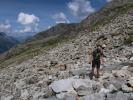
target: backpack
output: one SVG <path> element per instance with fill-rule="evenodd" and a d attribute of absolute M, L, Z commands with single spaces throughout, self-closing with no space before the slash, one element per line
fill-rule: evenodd
<path fill-rule="evenodd" d="M 101 59 L 100 58 L 101 54 L 102 54 L 100 50 L 96 49 L 94 50 L 92 56 L 93 54 L 93 60 L 97 61 Z"/>

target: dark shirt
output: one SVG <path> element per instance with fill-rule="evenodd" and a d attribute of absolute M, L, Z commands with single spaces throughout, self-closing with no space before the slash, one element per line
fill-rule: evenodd
<path fill-rule="evenodd" d="M 103 52 L 101 50 L 97 49 L 94 50 L 92 56 L 93 54 L 93 60 L 95 61 L 99 61 L 101 56 L 103 56 Z"/>

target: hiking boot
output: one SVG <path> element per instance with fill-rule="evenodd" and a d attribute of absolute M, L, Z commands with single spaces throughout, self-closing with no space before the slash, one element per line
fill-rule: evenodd
<path fill-rule="evenodd" d="M 99 78 L 99 75 L 95 75 L 95 78 Z"/>

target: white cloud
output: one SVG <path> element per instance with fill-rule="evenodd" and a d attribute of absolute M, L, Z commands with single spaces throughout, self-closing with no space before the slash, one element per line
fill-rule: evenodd
<path fill-rule="evenodd" d="M 25 26 L 21 29 L 17 30 L 19 29 L 15 30 L 15 32 L 22 33 L 26 33 L 33 32 L 31 33 L 38 32 L 39 31 L 38 26 L 32 26 L 26 25 L 28 26 Z"/>
<path fill-rule="evenodd" d="M 24 13 L 22 12 L 20 13 L 19 13 L 17 21 L 21 24 L 25 25 L 29 24 L 33 24 L 39 22 L 39 18 L 33 14 L 29 15 L 31 14 Z"/>
<path fill-rule="evenodd" d="M 32 32 L 32 28 L 30 27 L 25 27 L 25 28 L 18 31 L 20 33 L 25 33 Z"/>
<path fill-rule="evenodd" d="M 77 17 L 81 18 L 85 18 L 86 17 L 91 13 L 95 12 L 95 9 L 91 6 L 90 1 L 86 0 L 73 0 L 67 4 L 68 7 L 72 14 Z"/>
<path fill-rule="evenodd" d="M 16 31 L 22 33 L 29 32 L 38 32 L 38 22 L 40 21 L 39 17 L 38 17 L 33 14 L 29 14 L 21 12 L 22 13 L 19 13 L 17 21 L 19 23 L 22 25 L 23 25 L 24 28 L 19 30 Z"/>
<path fill-rule="evenodd" d="M 69 23 L 69 21 L 66 16 L 63 12 L 59 12 L 61 13 L 56 13 L 53 17 L 54 20 L 55 18 L 56 23 Z"/>
<path fill-rule="evenodd" d="M 7 19 L 5 22 L 0 23 L 0 32 L 10 33 L 11 32 L 11 28 L 12 28 L 10 23 Z"/>
<path fill-rule="evenodd" d="M 107 2 L 111 2 L 113 0 L 106 0 Z"/>

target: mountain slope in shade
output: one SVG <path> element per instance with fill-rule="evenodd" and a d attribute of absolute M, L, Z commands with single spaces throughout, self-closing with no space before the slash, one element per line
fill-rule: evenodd
<path fill-rule="evenodd" d="M 12 37 L 6 35 L 5 33 L 1 32 L 0 33 L 0 53 L 2 53 L 8 50 L 12 47 L 18 43 L 17 40 L 16 40 Z"/>

